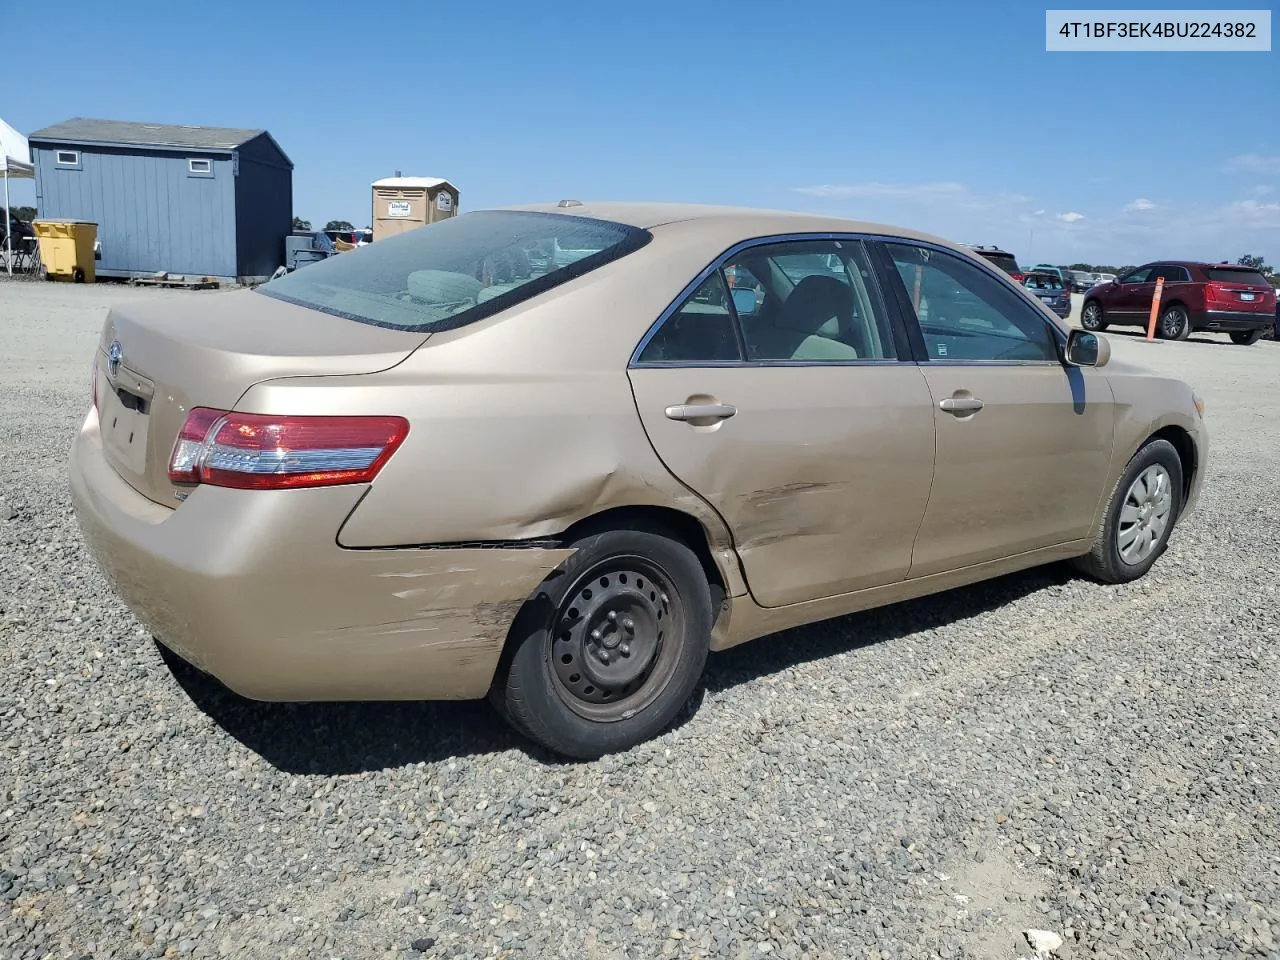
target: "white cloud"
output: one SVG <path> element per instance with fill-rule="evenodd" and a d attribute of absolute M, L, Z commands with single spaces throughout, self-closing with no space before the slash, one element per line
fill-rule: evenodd
<path fill-rule="evenodd" d="M 1274 187 L 1267 185 L 1256 185 L 1250 191 L 1251 195 L 1258 197 L 1264 196 L 1274 192 Z"/>
<path fill-rule="evenodd" d="M 1039 209 L 1034 212 L 1033 216 L 1042 216 L 1048 212 L 1044 209 Z"/>
<path fill-rule="evenodd" d="M 964 194 L 968 191 L 964 185 L 956 182 L 943 182 L 919 184 L 890 184 L 879 182 L 863 182 L 848 184 L 828 184 L 816 186 L 795 188 L 795 192 L 818 197 L 888 197 L 908 199 L 929 199 L 941 197 L 956 197 Z"/>
<path fill-rule="evenodd" d="M 1149 211 L 1155 209 L 1156 204 L 1146 198 L 1140 197 L 1123 207 L 1126 212 L 1138 212 Z"/>
<path fill-rule="evenodd" d="M 1280 229 L 1280 202 L 1261 203 L 1254 199 L 1247 199 L 1229 204 L 1223 212 L 1228 219 L 1236 219 L 1244 225 L 1274 225 Z"/>
<path fill-rule="evenodd" d="M 1230 159 L 1223 167 L 1223 171 L 1227 173 L 1243 173 L 1280 174 L 1280 155 L 1272 155 L 1266 156 L 1253 153 L 1246 153 Z"/>
<path fill-rule="evenodd" d="M 1073 223 L 1085 219 L 1085 215 L 1074 211 L 1069 211 L 1069 212 L 1058 214 L 1057 219 L 1067 223 Z"/>

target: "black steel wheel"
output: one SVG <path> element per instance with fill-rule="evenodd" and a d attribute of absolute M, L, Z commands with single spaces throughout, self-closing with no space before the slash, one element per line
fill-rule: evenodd
<path fill-rule="evenodd" d="M 571 709 L 588 719 L 612 722 L 644 707 L 669 679 L 678 645 L 664 643 L 668 636 L 679 636 L 684 629 L 683 602 L 668 573 L 643 556 L 618 556 L 602 561 L 580 577 L 560 605 L 553 630 L 554 641 L 551 660 L 560 695 Z"/>
<path fill-rule="evenodd" d="M 512 628 L 510 660 L 496 679 L 492 698 L 515 729 L 560 754 L 577 759 L 589 759 L 628 748 L 659 733 L 669 725 L 694 690 L 707 656 L 712 617 L 709 585 L 700 562 L 689 546 L 674 538 L 639 530 L 613 530 L 586 537 L 574 544 L 577 551 L 530 596 Z"/>

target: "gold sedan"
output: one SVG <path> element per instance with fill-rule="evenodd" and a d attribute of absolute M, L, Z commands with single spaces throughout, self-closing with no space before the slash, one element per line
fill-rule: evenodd
<path fill-rule="evenodd" d="M 627 748 L 664 730 L 695 688 L 708 653 L 799 625 L 1063 559 L 1110 583 L 1144 575 L 1199 496 L 1208 444 L 1199 401 L 1185 383 L 1112 362 L 1105 338 L 1066 327 L 1022 288 L 966 249 L 912 231 L 827 218 L 729 208 L 564 202 L 465 214 L 313 265 L 250 291 L 118 308 L 108 314 L 94 368 L 93 403 L 71 453 L 71 488 L 84 537 L 119 594 L 162 643 L 247 697 L 270 700 L 490 698 L 520 731 L 560 753 L 581 759 Z"/>

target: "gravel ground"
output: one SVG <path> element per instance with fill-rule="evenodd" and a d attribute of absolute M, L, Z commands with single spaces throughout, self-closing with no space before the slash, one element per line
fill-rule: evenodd
<path fill-rule="evenodd" d="M 711 658 L 700 710 L 658 741 L 602 762 L 566 766 L 527 748 L 480 704 L 270 706 L 246 701 L 159 653 L 85 557 L 64 487 L 65 451 L 87 405 L 87 364 L 106 306 L 138 290 L 0 282 L 0 497 L 0 599 L 0 957 L 611 957 L 1010 958 L 1033 955 L 1022 931 L 1041 929 L 1064 938 L 1055 957 L 1280 957 L 1280 624 L 1276 604 L 1280 549 L 1280 343 L 1238 348 L 1215 336 L 1156 346 L 1114 335 L 1116 356 L 1141 359 L 1191 379 L 1206 399 L 1215 445 L 1204 502 L 1145 581 L 1119 589 L 1091 584 L 1054 567 L 796 631 Z M 218 293 L 150 293 L 174 301 Z"/>

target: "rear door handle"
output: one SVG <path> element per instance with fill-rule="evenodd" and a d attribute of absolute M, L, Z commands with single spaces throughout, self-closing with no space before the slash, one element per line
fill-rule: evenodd
<path fill-rule="evenodd" d="M 981 400 L 971 397 L 949 397 L 941 400 L 938 405 L 941 410 L 959 416 L 974 413 L 983 409 L 984 404 Z"/>
<path fill-rule="evenodd" d="M 723 420 L 733 417 L 738 411 L 734 405 L 719 403 L 706 403 L 704 404 L 683 404 L 668 406 L 665 410 L 665 414 L 669 419 L 686 422 L 702 420 Z"/>

